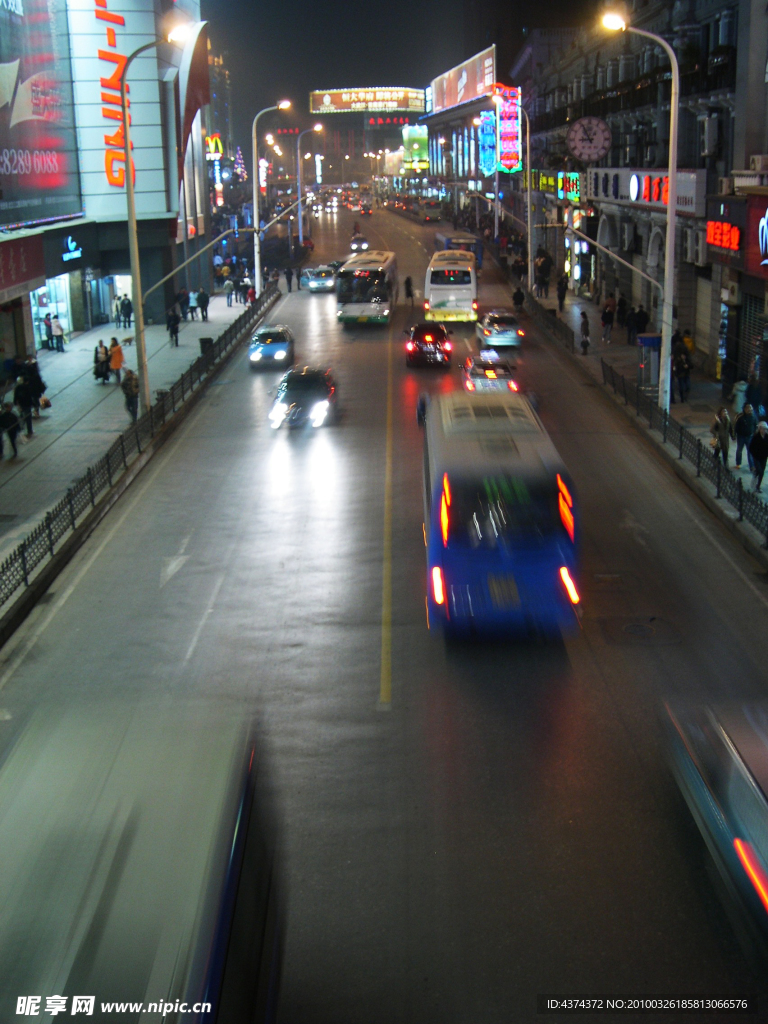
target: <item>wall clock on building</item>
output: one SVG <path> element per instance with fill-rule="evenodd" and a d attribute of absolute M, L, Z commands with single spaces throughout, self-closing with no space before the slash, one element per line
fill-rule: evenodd
<path fill-rule="evenodd" d="M 611 148 L 612 136 L 610 128 L 606 122 L 598 117 L 582 117 L 574 122 L 567 131 L 566 142 L 569 151 L 573 157 L 586 164 L 593 164 L 604 158 Z"/>

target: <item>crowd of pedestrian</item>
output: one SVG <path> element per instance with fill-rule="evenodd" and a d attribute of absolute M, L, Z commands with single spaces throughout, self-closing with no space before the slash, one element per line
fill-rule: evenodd
<path fill-rule="evenodd" d="M 4 400 L 0 412 L 0 459 L 4 453 L 4 438 L 8 438 L 12 451 L 12 458 L 16 458 L 18 454 L 17 439 L 23 428 L 26 439 L 34 437 L 33 420 L 39 417 L 41 408 L 49 408 L 51 403 L 45 396 L 46 386 L 41 376 L 37 361 L 33 356 L 25 360 L 17 359 L 15 365 L 17 375 L 12 395 L 12 401 Z"/>

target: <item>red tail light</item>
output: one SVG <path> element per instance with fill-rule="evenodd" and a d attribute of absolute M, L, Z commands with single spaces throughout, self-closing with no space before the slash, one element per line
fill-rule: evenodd
<path fill-rule="evenodd" d="M 430 304 L 429 300 L 424 300 L 424 308 L 425 310 L 429 310 L 430 308 Z"/>
<path fill-rule="evenodd" d="M 406 350 L 411 353 L 414 349 L 414 344 L 411 340 L 406 343 Z"/>
<path fill-rule="evenodd" d="M 467 380 L 466 383 L 466 389 L 469 391 L 474 391 L 475 389 L 475 383 L 471 380 Z"/>
<path fill-rule="evenodd" d="M 569 508 L 573 508 L 573 501 L 567 486 L 560 475 L 561 474 L 557 474 L 557 481 L 558 487 L 566 502 Z"/>
<path fill-rule="evenodd" d="M 472 300 L 472 308 L 474 312 L 478 309 L 478 305 L 477 300 Z"/>
<path fill-rule="evenodd" d="M 515 381 L 511 380 L 509 382 L 508 380 L 508 385 L 509 389 L 516 392 L 519 390 L 517 385 Z"/>
<path fill-rule="evenodd" d="M 449 479 L 447 475 L 448 474 L 444 474 L 443 481 L 443 488 L 447 503 L 449 507 L 451 503 L 451 493 Z"/>
<path fill-rule="evenodd" d="M 733 844 L 740 861 L 759 897 L 764 907 L 768 912 L 768 880 L 750 845 L 739 838 L 735 838 Z"/>
<path fill-rule="evenodd" d="M 428 334 L 424 336 L 424 341 L 427 342 L 432 342 L 433 340 L 433 336 L 429 334 Z"/>
<path fill-rule="evenodd" d="M 570 600 L 573 605 L 577 605 L 580 601 L 580 597 L 574 584 L 566 567 L 561 567 L 560 572 L 560 576 Z"/>
<path fill-rule="evenodd" d="M 445 603 L 445 596 L 444 583 L 441 568 L 434 566 L 431 575 L 432 579 L 433 597 L 436 604 L 441 605 Z"/>
<path fill-rule="evenodd" d="M 451 352 L 453 347 L 451 342 L 450 341 L 446 341 L 443 343 L 443 347 L 446 352 Z"/>
<path fill-rule="evenodd" d="M 485 336 L 490 336 L 491 332 L 489 329 L 485 328 L 484 327 L 483 332 Z"/>
<path fill-rule="evenodd" d="M 562 494 L 558 494 L 558 504 L 561 520 L 572 542 L 574 541 L 575 535 L 574 517 L 572 512 Z"/>
<path fill-rule="evenodd" d="M 485 374 L 486 378 L 491 379 L 497 379 L 497 375 L 495 371 L 493 370 L 485 370 Z"/>
<path fill-rule="evenodd" d="M 517 331 L 518 336 L 523 337 L 525 333 L 523 330 L 519 329 Z"/>

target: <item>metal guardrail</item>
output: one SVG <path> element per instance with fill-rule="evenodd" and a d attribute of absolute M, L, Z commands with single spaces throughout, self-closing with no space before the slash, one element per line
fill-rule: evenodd
<path fill-rule="evenodd" d="M 565 345 L 569 352 L 575 353 L 575 335 L 573 330 L 557 316 L 557 310 L 542 306 L 531 292 L 526 292 L 525 307 L 531 315 L 535 317 L 542 328 L 556 335 Z"/>
<path fill-rule="evenodd" d="M 44 518 L 0 566 L 0 608 L 23 586 L 29 586 L 33 573 L 56 553 L 58 543 L 70 533 L 96 504 L 102 493 L 107 491 L 142 453 L 152 439 L 201 385 L 225 355 L 266 309 L 279 290 L 271 284 L 256 303 L 246 309 L 174 383 L 169 389 L 157 392 L 156 402 L 135 424 L 131 424 L 111 446 L 105 455 L 95 463 L 68 489 L 65 497 L 46 513 Z"/>
<path fill-rule="evenodd" d="M 657 430 L 662 436 L 663 442 L 671 445 L 677 450 L 679 460 L 684 459 L 696 468 L 696 476 L 709 480 L 716 488 L 716 498 L 724 500 L 738 512 L 738 520 L 750 523 L 765 539 L 764 546 L 768 549 L 768 505 L 754 492 L 744 488 L 742 479 L 738 478 L 715 456 L 710 448 L 666 412 L 662 412 L 652 395 L 647 394 L 601 359 L 603 383 L 612 387 L 615 394 L 622 396 L 626 405 L 634 408 L 637 416 L 648 422 L 649 428 Z"/>

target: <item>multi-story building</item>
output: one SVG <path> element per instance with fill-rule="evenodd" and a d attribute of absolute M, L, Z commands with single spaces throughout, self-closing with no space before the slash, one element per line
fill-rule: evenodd
<path fill-rule="evenodd" d="M 131 294 L 120 76 L 130 53 L 142 45 L 166 38 L 170 5 L 164 0 L 15 0 L 0 7 L 0 354 L 5 361 L 33 353 L 45 341 L 44 315 L 57 315 L 68 334 L 110 319 L 116 295 Z M 207 197 L 200 110 L 208 95 L 206 40 L 199 28 L 183 49 L 164 42 L 133 60 L 128 73 L 132 154 L 141 261 L 144 290 L 173 270 L 184 250 L 191 253 L 206 230 Z M 173 298 L 173 282 L 147 300 L 147 318 L 160 319 Z M 173 6 L 173 19 L 199 23 L 199 0 L 184 0 Z"/>
<path fill-rule="evenodd" d="M 210 89 L 210 102 L 205 109 L 205 123 L 207 136 L 212 137 L 218 135 L 221 142 L 221 152 L 224 159 L 234 160 L 236 147 L 233 136 L 233 123 L 231 77 L 225 62 L 226 55 L 216 55 L 212 52 L 209 40 L 208 51 L 208 58 Z"/>

